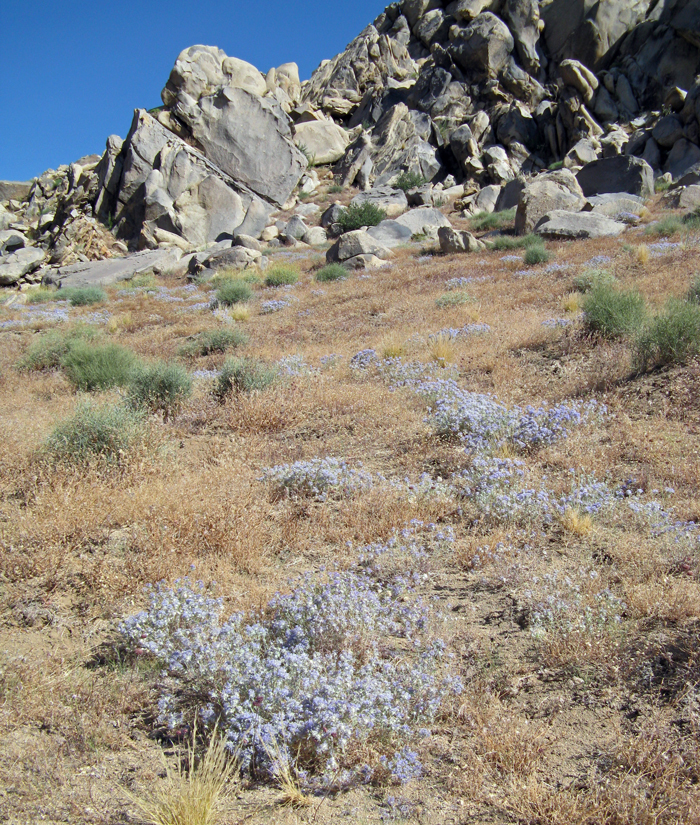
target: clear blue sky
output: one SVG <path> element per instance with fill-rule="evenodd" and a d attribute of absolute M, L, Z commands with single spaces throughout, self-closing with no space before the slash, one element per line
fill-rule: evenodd
<path fill-rule="evenodd" d="M 218 46 L 228 54 L 251 62 L 262 71 L 289 61 L 298 62 L 302 79 L 306 79 L 323 59 L 332 58 L 385 8 L 385 0 L 288 0 L 282 3 L 265 0 L 186 0 L 124 0 L 113 2 L 66 0 L 2 0 L 0 18 L 0 77 L 2 81 L 2 101 L 0 105 L 0 180 L 26 180 L 90 153 L 102 153 L 108 134 L 126 135 L 135 107 L 151 108 L 160 104 L 160 93 L 178 54 L 186 47 L 197 44 Z"/>

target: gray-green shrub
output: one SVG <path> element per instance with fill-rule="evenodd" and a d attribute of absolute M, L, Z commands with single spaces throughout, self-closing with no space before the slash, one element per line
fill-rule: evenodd
<path fill-rule="evenodd" d="M 398 175 L 393 185 L 395 188 L 400 189 L 405 192 L 424 185 L 428 182 L 424 176 L 414 171 L 404 171 Z"/>
<path fill-rule="evenodd" d="M 85 287 L 78 287 L 62 288 L 56 293 L 56 297 L 60 300 L 68 300 L 72 306 L 81 306 L 90 305 L 102 302 L 107 299 L 107 295 L 103 289 L 97 286 L 87 286 Z"/>
<path fill-rule="evenodd" d="M 687 293 L 686 298 L 690 303 L 700 304 L 700 276 L 696 276 L 690 286 Z"/>
<path fill-rule="evenodd" d="M 524 262 L 527 266 L 531 266 L 546 263 L 550 258 L 550 254 L 546 249 L 543 244 L 532 244 L 526 249 L 524 257 Z"/>
<path fill-rule="evenodd" d="M 299 279 L 299 272 L 296 268 L 289 265 L 281 264 L 276 264 L 266 273 L 265 282 L 266 285 L 272 287 L 295 284 Z"/>
<path fill-rule="evenodd" d="M 183 402 L 190 396 L 192 389 L 192 380 L 187 370 L 178 364 L 159 361 L 151 364 L 144 364 L 134 371 L 130 379 L 128 389 L 128 400 L 131 407 L 147 409 L 153 412 L 163 412 L 166 419 L 177 411 Z"/>
<path fill-rule="evenodd" d="M 596 332 L 607 338 L 617 338 L 631 335 L 642 327 L 646 319 L 646 308 L 644 298 L 635 290 L 618 290 L 607 284 L 596 284 L 586 296 L 583 303 L 584 323 L 589 331 Z"/>
<path fill-rule="evenodd" d="M 216 396 L 221 400 L 231 393 L 245 393 L 263 390 L 273 384 L 279 378 L 278 369 L 255 358 L 234 357 L 226 360 L 223 366 L 214 391 Z"/>
<path fill-rule="evenodd" d="M 318 270 L 315 275 L 315 280 L 319 282 L 327 282 L 341 280 L 347 278 L 349 274 L 348 270 L 339 263 L 331 263 Z"/>
<path fill-rule="evenodd" d="M 635 345 L 636 363 L 640 369 L 675 364 L 682 364 L 700 353 L 700 305 L 675 298 L 668 301 L 663 311 L 653 318 L 646 326 L 636 340 Z"/>
<path fill-rule="evenodd" d="M 72 345 L 78 340 L 93 341 L 99 336 L 97 330 L 88 326 L 79 326 L 65 331 L 53 330 L 43 333 L 33 340 L 27 351 L 17 364 L 17 369 L 24 371 L 36 371 L 60 367 L 63 359 Z"/>
<path fill-rule="evenodd" d="M 52 460 L 66 463 L 83 464 L 95 457 L 111 462 L 122 463 L 130 450 L 145 440 L 145 430 L 143 420 L 139 412 L 120 405 L 109 405 L 101 407 L 89 402 L 80 404 L 73 416 L 57 425 L 48 437 L 44 446 L 45 453 Z"/>
<path fill-rule="evenodd" d="M 252 297 L 252 291 L 249 285 L 242 280 L 234 279 L 230 279 L 221 282 L 216 291 L 216 302 L 224 306 L 228 306 L 249 301 Z"/>
<path fill-rule="evenodd" d="M 61 360 L 61 366 L 66 375 L 76 388 L 85 391 L 92 391 L 127 385 L 138 363 L 138 358 L 133 351 L 113 343 L 99 344 L 89 343 L 81 338 L 71 344 Z"/>
<path fill-rule="evenodd" d="M 588 293 L 595 287 L 601 285 L 613 286 L 617 283 L 617 279 L 613 274 L 606 270 L 591 269 L 593 270 L 587 270 L 573 279 L 572 285 L 574 290 L 583 293 Z"/>
<path fill-rule="evenodd" d="M 180 348 L 180 354 L 189 357 L 204 356 L 214 353 L 223 353 L 231 349 L 246 345 L 249 339 L 245 332 L 234 327 L 233 329 L 223 328 L 203 332 L 197 335 L 193 340 L 189 341 Z"/>
<path fill-rule="evenodd" d="M 470 229 L 473 231 L 488 231 L 505 228 L 513 223 L 515 218 L 515 208 L 512 209 L 489 213 L 484 211 L 475 214 L 470 220 Z"/>

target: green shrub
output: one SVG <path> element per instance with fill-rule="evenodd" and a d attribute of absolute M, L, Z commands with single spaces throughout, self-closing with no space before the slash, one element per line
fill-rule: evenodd
<path fill-rule="evenodd" d="M 26 293 L 26 302 L 31 305 L 60 300 L 57 290 L 43 286 L 39 286 L 33 288 Z"/>
<path fill-rule="evenodd" d="M 343 187 L 341 185 L 337 184 L 332 184 L 328 189 L 328 193 L 333 194 L 338 194 L 342 192 L 343 191 Z"/>
<path fill-rule="evenodd" d="M 372 203 L 368 201 L 361 204 L 352 204 L 341 213 L 338 222 L 343 233 L 359 229 L 364 226 L 372 226 L 377 225 L 383 221 L 386 217 L 385 211 Z"/>
<path fill-rule="evenodd" d="M 82 464 L 95 457 L 111 462 L 122 462 L 130 449 L 145 441 L 145 432 L 142 417 L 138 412 L 122 406 L 112 405 L 99 407 L 91 403 L 83 403 L 77 409 L 74 415 L 56 426 L 45 442 L 45 452 L 52 460 L 69 463 Z"/>
<path fill-rule="evenodd" d="M 572 283 L 573 289 L 582 293 L 587 293 L 597 286 L 602 285 L 612 286 L 617 283 L 617 279 L 613 274 L 606 270 L 591 269 L 586 271 L 575 277 Z"/>
<path fill-rule="evenodd" d="M 68 300 L 72 306 L 83 306 L 90 305 L 102 302 L 106 300 L 107 296 L 104 290 L 96 286 L 63 288 L 58 291 L 57 298 L 61 300 Z"/>
<path fill-rule="evenodd" d="M 671 185 L 671 181 L 665 179 L 657 178 L 655 182 L 655 192 L 660 193 L 668 191 Z"/>
<path fill-rule="evenodd" d="M 650 367 L 685 363 L 688 359 L 700 354 L 700 305 L 675 298 L 668 301 L 664 311 L 651 320 L 636 340 L 636 360 L 640 369 L 645 369 Z"/>
<path fill-rule="evenodd" d="M 234 279 L 229 279 L 221 282 L 216 291 L 216 302 L 221 305 L 228 306 L 249 301 L 252 297 L 252 291 L 249 285 L 242 280 Z"/>
<path fill-rule="evenodd" d="M 73 343 L 79 340 L 92 341 L 99 335 L 94 328 L 86 326 L 80 326 L 64 331 L 52 330 L 42 334 L 34 340 L 17 365 L 18 370 L 31 371 L 58 368 Z"/>
<path fill-rule="evenodd" d="M 236 329 L 221 328 L 214 330 L 202 332 L 186 344 L 180 348 L 180 354 L 191 357 L 204 356 L 214 353 L 223 353 L 230 349 L 248 344 L 248 337 L 243 331 Z"/>
<path fill-rule="evenodd" d="M 295 284 L 299 278 L 299 271 L 294 267 L 283 264 L 277 264 L 268 271 L 265 278 L 265 284 L 270 287 L 274 287 Z"/>
<path fill-rule="evenodd" d="M 459 306 L 468 303 L 472 303 L 475 301 L 474 297 L 463 291 L 453 291 L 444 294 L 435 300 L 435 305 L 439 308 L 443 308 Z"/>
<path fill-rule="evenodd" d="M 426 178 L 417 172 L 405 171 L 398 175 L 393 185 L 395 188 L 400 189 L 405 192 L 407 192 L 412 189 L 422 186 L 428 182 Z"/>
<path fill-rule="evenodd" d="M 548 170 L 549 171 L 556 171 L 562 169 L 564 165 L 564 161 L 562 160 L 560 161 L 556 161 L 549 165 Z"/>
<path fill-rule="evenodd" d="M 489 231 L 499 229 L 503 229 L 514 222 L 516 209 L 513 209 L 490 213 L 482 211 L 474 215 L 470 220 L 470 229 L 473 231 Z"/>
<path fill-rule="evenodd" d="M 584 322 L 588 329 L 609 338 L 623 337 L 631 334 L 642 327 L 646 318 L 646 309 L 644 299 L 636 290 L 623 291 L 606 284 L 598 284 L 588 293 L 583 302 Z"/>
<path fill-rule="evenodd" d="M 542 237 L 533 233 L 524 236 L 504 235 L 498 236 L 488 241 L 489 248 L 498 251 L 506 251 L 520 249 L 526 249 L 534 245 L 542 245 Z"/>
<path fill-rule="evenodd" d="M 162 411 L 166 418 L 177 411 L 183 402 L 190 396 L 192 388 L 192 381 L 188 371 L 178 364 L 161 362 L 143 365 L 134 371 L 129 382 L 128 395 L 129 404 L 135 408 L 145 408 L 153 412 Z"/>
<path fill-rule="evenodd" d="M 662 237 L 669 237 L 679 232 L 683 227 L 683 222 L 679 216 L 675 215 L 671 215 L 661 219 L 657 222 L 646 227 L 645 232 L 646 235 L 654 235 Z"/>
<path fill-rule="evenodd" d="M 138 362 L 137 357 L 133 351 L 113 343 L 96 345 L 77 338 L 70 346 L 61 360 L 61 366 L 69 379 L 78 390 L 91 391 L 127 385 Z"/>
<path fill-rule="evenodd" d="M 348 270 L 339 263 L 331 263 L 318 270 L 315 275 L 315 280 L 319 282 L 327 282 L 341 280 L 347 278 L 349 274 Z"/>
<path fill-rule="evenodd" d="M 524 257 L 524 262 L 527 266 L 531 266 L 546 263 L 550 258 L 550 253 L 545 248 L 543 244 L 532 244 L 526 249 Z"/>
<path fill-rule="evenodd" d="M 231 393 L 250 392 L 264 390 L 275 382 L 278 378 L 278 372 L 276 368 L 252 358 L 235 357 L 229 359 L 224 363 L 215 388 L 215 395 L 221 400 Z"/>
<path fill-rule="evenodd" d="M 687 293 L 686 298 L 690 303 L 700 304 L 700 276 L 696 276 L 689 289 Z"/>

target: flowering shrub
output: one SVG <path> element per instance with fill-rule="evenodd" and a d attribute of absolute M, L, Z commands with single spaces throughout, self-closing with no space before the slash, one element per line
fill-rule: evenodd
<path fill-rule="evenodd" d="M 323 502 L 332 494 L 344 497 L 350 497 L 358 492 L 371 489 L 373 482 L 372 475 L 362 470 L 350 468 L 345 462 L 336 458 L 328 457 L 296 462 L 292 464 L 278 465 L 267 470 L 261 480 L 270 482 L 279 493 L 294 497 L 311 497 Z"/>
<path fill-rule="evenodd" d="M 321 582 L 307 576 L 287 595 L 277 595 L 261 615 L 236 614 L 222 621 L 222 602 L 184 580 L 174 589 L 160 586 L 151 590 L 149 608 L 123 622 L 119 631 L 133 650 L 149 654 L 163 665 L 167 678 L 159 704 L 160 720 L 174 727 L 181 724 L 188 708 L 196 704 L 206 725 L 217 721 L 231 750 L 239 750 L 244 770 L 273 773 L 269 755 L 274 749 L 298 766 L 302 780 L 316 774 L 322 784 L 337 782 L 340 769 L 351 767 L 350 751 L 353 744 L 370 742 L 392 760 L 389 765 L 399 778 L 416 775 L 420 768 L 413 756 L 394 754 L 419 729 L 432 723 L 448 691 L 460 691 L 459 682 L 444 676 L 445 645 L 438 640 L 428 641 L 427 610 L 418 602 L 399 601 L 390 591 L 360 573 L 338 573 Z M 398 639 L 406 639 L 415 652 L 412 657 L 397 654 Z"/>
<path fill-rule="evenodd" d="M 269 314 L 280 311 L 290 306 L 291 306 L 291 301 L 282 299 L 272 299 L 261 302 L 260 310 L 262 314 Z"/>

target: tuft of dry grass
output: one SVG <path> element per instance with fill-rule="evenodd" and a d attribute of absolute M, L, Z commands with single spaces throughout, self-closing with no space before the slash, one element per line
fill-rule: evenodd
<path fill-rule="evenodd" d="M 456 356 L 454 341 L 449 335 L 442 333 L 430 338 L 428 342 L 428 349 L 431 359 L 442 367 L 455 362 Z"/>

